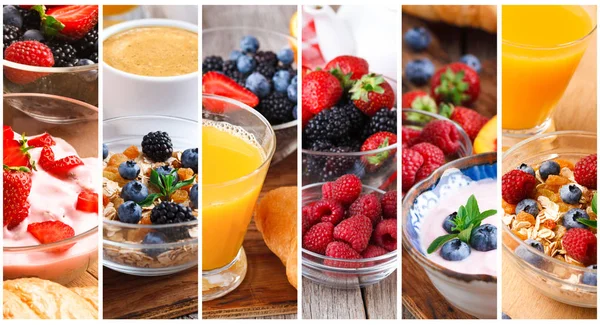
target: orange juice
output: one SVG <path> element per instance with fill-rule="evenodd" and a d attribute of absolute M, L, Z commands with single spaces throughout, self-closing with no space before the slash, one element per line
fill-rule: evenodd
<path fill-rule="evenodd" d="M 595 22 L 583 6 L 553 5 L 504 5 L 502 11 L 502 105 L 503 113 L 502 124 L 504 130 L 521 130 L 534 129 L 544 124 L 564 92 L 587 46 L 587 35 L 593 30 Z"/>
<path fill-rule="evenodd" d="M 261 190 L 267 168 L 260 168 L 266 160 L 264 151 L 252 136 L 241 128 L 222 122 L 203 122 L 202 161 L 203 193 L 202 206 L 203 253 L 202 270 L 212 270 L 222 267 L 230 263 L 236 256 L 240 249 L 259 194 Z"/>

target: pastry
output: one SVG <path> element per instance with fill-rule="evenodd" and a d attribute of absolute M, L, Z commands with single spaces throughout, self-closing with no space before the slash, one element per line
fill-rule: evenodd
<path fill-rule="evenodd" d="M 402 5 L 403 12 L 426 20 L 437 22 L 442 22 L 462 27 L 469 27 L 482 29 L 488 32 L 496 33 L 497 29 L 497 6 L 493 5 Z"/>
<path fill-rule="evenodd" d="M 281 187 L 267 193 L 258 204 L 254 218 L 258 229 L 261 233 L 266 244 L 271 251 L 280 258 L 282 262 L 286 267 L 286 274 L 289 282 L 297 289 L 297 191 L 297 187 Z"/>

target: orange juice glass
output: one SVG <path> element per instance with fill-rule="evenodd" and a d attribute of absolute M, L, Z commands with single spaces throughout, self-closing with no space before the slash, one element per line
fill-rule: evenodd
<path fill-rule="evenodd" d="M 271 126 L 265 118 L 254 109 L 234 100 L 213 95 L 203 94 L 202 185 L 202 249 L 203 301 L 211 300 L 222 296 L 234 290 L 243 280 L 246 273 L 247 263 L 242 243 L 249 224 L 271 160 L 275 151 L 275 135 Z"/>
<path fill-rule="evenodd" d="M 527 137 L 544 131 L 550 126 L 552 112 L 562 96 L 586 49 L 590 38 L 596 28 L 596 6 L 550 5 L 504 5 L 502 9 L 502 122 L 504 136 Z"/>

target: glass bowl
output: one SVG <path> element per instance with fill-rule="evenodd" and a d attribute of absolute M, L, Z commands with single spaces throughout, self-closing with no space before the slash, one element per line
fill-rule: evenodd
<path fill-rule="evenodd" d="M 385 279 L 396 270 L 398 263 L 398 257 L 397 250 L 377 257 L 352 260 L 348 260 L 328 257 L 302 248 L 302 276 L 319 284 L 334 288 L 347 289 L 353 289 L 365 287 L 375 284 Z M 302 204 L 306 205 L 319 200 L 322 198 L 321 186 L 325 183 L 317 183 L 302 187 Z M 376 188 L 363 185 L 363 189 L 362 194 L 373 193 L 384 194 L 385 192 Z M 337 263 L 343 263 L 343 266 L 335 265 Z"/>
<path fill-rule="evenodd" d="M 510 231 L 507 226 L 503 225 L 502 234 L 503 250 L 508 259 L 524 279 L 548 297 L 563 303 L 580 307 L 597 308 L 597 287 L 585 284 L 581 282 L 584 273 L 591 273 L 597 275 L 597 271 L 570 264 L 548 256 L 524 244 L 522 240 Z M 546 160 L 558 158 L 575 161 L 588 155 L 597 153 L 597 136 L 593 133 L 574 131 L 560 131 L 536 136 L 521 142 L 504 153 L 502 166 L 503 174 L 518 167 L 521 163 L 532 164 L 539 163 Z M 516 255 L 515 250 L 519 247 L 528 250 L 530 255 L 539 257 L 541 263 L 536 266 Z"/>
<path fill-rule="evenodd" d="M 103 219 L 103 265 L 116 271 L 128 274 L 142 276 L 158 276 L 176 273 L 194 267 L 198 264 L 198 220 L 176 224 L 156 225 L 129 224 L 107 219 Z M 145 116 L 131 116 L 108 119 L 103 122 L 103 130 L 104 142 L 111 152 L 121 152 L 131 145 L 140 146 L 143 136 L 150 132 L 157 131 L 165 131 L 171 136 L 175 151 L 198 147 L 198 122 L 170 116 L 147 115 Z M 142 244 L 143 237 L 150 232 L 159 232 L 173 234 L 188 233 L 189 237 L 179 240 L 174 239 L 163 244 Z M 177 236 L 168 236 L 173 239 Z"/>
<path fill-rule="evenodd" d="M 274 52 L 286 47 L 294 48 L 297 43 L 296 39 L 288 35 L 275 31 L 265 29 L 248 27 L 221 27 L 217 28 L 203 29 L 202 34 L 203 57 L 217 55 L 223 57 L 226 61 L 231 51 L 239 48 L 239 43 L 242 38 L 247 35 L 253 35 L 258 39 L 260 46 L 260 50 L 270 50 Z M 297 130 L 298 124 L 297 119 L 289 122 L 272 126 L 275 132 L 277 145 L 276 151 L 271 163 L 273 165 L 284 159 L 297 149 Z"/>
<path fill-rule="evenodd" d="M 70 98 L 87 103 L 94 106 L 98 106 L 98 63 L 86 66 L 68 67 L 39 67 L 20 64 L 3 59 L 4 75 L 4 83 L 3 88 L 5 94 L 20 93 L 37 93 L 53 95 Z M 11 81 L 6 73 L 19 73 L 20 76 L 25 76 L 32 81 L 25 83 L 18 80 Z"/>
<path fill-rule="evenodd" d="M 15 93 L 11 94 L 4 94 L 3 99 L 6 107 L 7 105 L 18 110 L 32 118 L 41 122 L 52 124 L 70 124 L 88 121 L 95 121 L 97 125 L 98 113 L 98 108 L 94 106 L 84 102 L 70 98 L 53 95 L 32 93 Z"/>
<path fill-rule="evenodd" d="M 73 237 L 56 243 L 17 247 L 3 246 L 3 269 L 4 279 L 12 279 L 24 277 L 37 277 L 64 284 L 71 282 L 81 276 L 98 259 L 98 225 Z M 53 136 L 64 139 L 73 146 L 81 157 L 98 157 L 98 131 L 97 112 L 96 108 L 86 104 L 89 110 L 88 119 L 79 121 L 69 125 L 61 124 L 53 124 L 41 122 L 24 113 L 18 105 L 34 100 L 40 109 L 44 109 L 44 95 L 12 94 L 14 95 L 4 95 L 3 108 L 4 125 L 10 126 L 17 132 L 32 135 L 48 132 Z M 71 246 L 66 252 L 56 254 L 55 249 Z M 23 101 L 12 101 L 18 97 Z M 53 109 L 52 105 L 47 109 Z M 68 99 L 63 99 L 68 103 Z"/>

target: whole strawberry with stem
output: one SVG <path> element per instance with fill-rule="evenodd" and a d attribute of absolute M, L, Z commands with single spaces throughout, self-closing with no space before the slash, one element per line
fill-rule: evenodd
<path fill-rule="evenodd" d="M 369 74 L 369 65 L 367 61 L 359 57 L 347 55 L 339 56 L 327 63 L 324 69 L 330 72 L 339 79 L 344 89 L 347 89 L 353 85 L 353 81 L 360 79 L 364 75 Z"/>
<path fill-rule="evenodd" d="M 31 171 L 25 167 L 9 167 L 5 166 L 3 169 L 3 225 L 9 229 L 12 229 L 19 225 L 29 214 L 30 205 L 28 201 L 28 197 L 31 191 L 32 182 L 31 175 Z"/>
<path fill-rule="evenodd" d="M 440 115 L 447 117 L 459 124 L 464 130 L 472 141 L 474 141 L 482 127 L 490 120 L 486 117 L 480 114 L 476 111 L 472 109 L 464 107 L 445 104 L 441 104 Z"/>
<path fill-rule="evenodd" d="M 326 71 L 320 70 L 318 71 L 310 72 L 302 79 L 302 106 L 304 111 L 305 107 L 311 114 L 317 114 L 323 110 L 335 106 L 341 97 L 343 92 L 342 86 L 339 80 L 334 75 Z"/>
<path fill-rule="evenodd" d="M 394 106 L 395 100 L 395 95 L 392 88 L 382 75 L 368 74 L 355 82 L 354 86 L 350 89 L 351 97 L 356 107 L 368 116 L 372 116 L 381 109 L 385 108 L 390 109 Z"/>
<path fill-rule="evenodd" d="M 369 151 L 384 148 L 397 143 L 397 135 L 390 132 L 382 131 L 372 135 L 364 141 L 361 147 L 361 152 Z M 379 168 L 389 159 L 394 156 L 396 149 L 392 149 L 390 150 L 384 150 L 377 153 L 368 155 L 361 157 L 362 163 L 366 166 L 367 170 L 371 172 Z"/>
<path fill-rule="evenodd" d="M 43 43 L 36 41 L 18 41 L 11 44 L 4 52 L 4 58 L 9 61 L 30 66 L 45 67 L 52 67 L 54 64 L 54 58 L 51 49 Z M 10 67 L 5 67 L 4 74 L 8 80 L 16 84 L 24 85 L 35 81 L 49 74 L 45 72 L 36 72 L 17 69 Z"/>
<path fill-rule="evenodd" d="M 434 75 L 431 80 L 431 94 L 438 103 L 451 103 L 458 106 L 463 105 L 469 106 L 478 99 L 480 92 L 480 81 L 479 76 L 476 71 L 466 64 L 455 62 L 442 67 Z"/>

